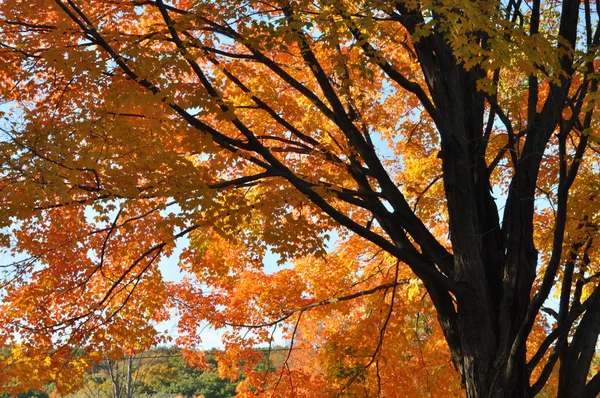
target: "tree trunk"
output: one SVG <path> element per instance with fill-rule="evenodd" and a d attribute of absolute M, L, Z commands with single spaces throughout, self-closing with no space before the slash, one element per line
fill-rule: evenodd
<path fill-rule="evenodd" d="M 129 398 L 133 398 L 134 389 L 132 376 L 133 378 L 133 364 L 134 356 L 130 355 L 126 358 L 127 362 L 126 387 L 126 397 Z"/>
<path fill-rule="evenodd" d="M 514 342 L 525 319 L 530 300 L 530 289 L 535 277 L 537 254 L 533 240 L 533 202 L 537 165 L 542 156 L 528 158 L 522 170 L 531 171 L 531 175 L 516 176 L 513 189 L 521 193 L 518 199 L 509 198 L 504 225 L 500 224 L 498 210 L 490 189 L 488 171 L 483 149 L 486 145 L 484 131 L 485 95 L 477 89 L 477 82 L 483 74 L 475 68 L 468 72 L 458 64 L 450 48 L 438 37 L 434 36 L 416 45 L 433 100 L 439 112 L 436 122 L 441 137 L 443 177 L 449 215 L 450 237 L 454 254 L 454 280 L 458 287 L 455 298 L 459 339 L 448 341 L 462 379 L 468 398 L 500 397 L 527 398 L 532 397 L 526 365 L 525 340 Z M 426 56 L 430 52 L 436 56 Z"/>

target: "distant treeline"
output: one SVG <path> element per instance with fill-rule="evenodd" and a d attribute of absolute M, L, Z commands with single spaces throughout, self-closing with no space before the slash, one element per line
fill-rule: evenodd
<path fill-rule="evenodd" d="M 72 398 L 128 398 L 141 397 L 171 398 L 180 397 L 227 398 L 236 396 L 236 387 L 240 381 L 244 379 L 244 374 L 240 374 L 236 381 L 220 378 L 218 374 L 218 364 L 214 349 L 206 352 L 206 366 L 202 369 L 189 366 L 183 357 L 178 347 L 159 347 L 136 355 L 123 357 L 117 360 L 105 359 L 92 366 L 85 376 L 84 385 L 80 390 L 67 397 Z M 18 395 L 18 398 L 52 398 L 56 396 L 53 385 L 48 385 L 44 391 L 32 391 Z M 275 365 L 273 361 L 278 361 L 278 355 L 268 354 L 264 349 L 265 362 L 257 365 L 264 370 L 272 370 Z M 8 398 L 10 395 L 2 394 L 0 398 Z"/>

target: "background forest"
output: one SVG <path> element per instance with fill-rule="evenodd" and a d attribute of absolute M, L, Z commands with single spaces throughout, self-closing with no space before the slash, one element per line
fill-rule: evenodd
<path fill-rule="evenodd" d="M 127 398 L 138 397 L 173 398 L 177 397 L 226 398 L 236 396 L 236 387 L 245 376 L 242 372 L 236 381 L 218 377 L 218 362 L 215 355 L 218 352 L 214 349 L 205 352 L 205 365 L 202 369 L 190 366 L 182 357 L 180 347 L 157 347 L 142 353 L 117 359 L 104 359 L 87 371 L 84 377 L 85 382 L 83 388 L 65 397 L 72 398 Z M 260 371 L 274 371 L 277 363 L 281 364 L 288 348 L 274 347 L 270 350 L 258 349 L 265 359 L 255 367 Z M 59 396 L 54 386 L 51 382 L 42 390 L 33 390 L 19 394 L 17 398 L 46 398 Z M 4 393 L 0 397 L 8 398 L 12 395 Z"/>

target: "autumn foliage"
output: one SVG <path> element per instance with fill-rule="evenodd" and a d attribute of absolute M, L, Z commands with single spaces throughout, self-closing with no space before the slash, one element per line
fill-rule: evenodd
<path fill-rule="evenodd" d="M 0 317 L 0 344 L 12 351 L 1 359 L 0 386 L 12 394 L 54 382 L 59 393 L 75 391 L 94 362 L 142 352 L 169 339 L 155 325 L 176 315 L 178 322 L 177 340 L 190 363 L 202 366 L 201 344 L 203 325 L 225 330 L 225 350 L 218 358 L 221 377 L 246 376 L 238 388 L 240 396 L 404 396 L 467 397 L 596 396 L 600 389 L 595 348 L 600 328 L 598 198 L 600 164 L 598 2 L 572 0 L 476 1 L 433 0 L 388 2 L 351 1 L 157 0 L 3 0 L 0 4 L 0 99 L 4 102 L 0 148 L 0 244 L 3 251 Z M 290 347 L 284 362 L 274 370 L 261 368 L 262 355 L 253 347 L 271 344 L 280 335 Z M 182 280 L 166 281 L 158 264 L 176 252 Z M 277 269 L 263 261 L 271 253 L 279 260 Z"/>

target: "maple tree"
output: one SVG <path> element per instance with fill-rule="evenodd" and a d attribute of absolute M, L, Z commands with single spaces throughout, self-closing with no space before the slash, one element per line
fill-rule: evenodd
<path fill-rule="evenodd" d="M 5 113 L 0 151 L 1 244 L 16 260 L 2 266 L 1 344 L 14 348 L 3 360 L 0 380 L 8 391 L 19 392 L 53 380 L 61 393 L 76 389 L 92 361 L 140 352 L 166 339 L 153 325 L 178 313 L 179 337 L 191 362 L 203 360 L 196 350 L 203 321 L 215 328 L 229 327 L 219 362 L 220 374 L 235 377 L 243 366 L 247 376 L 238 388 L 241 395 L 320 396 L 326 395 L 393 396 L 400 390 L 411 396 L 526 397 L 537 395 L 595 397 L 600 391 L 595 347 L 600 329 L 600 299 L 598 289 L 599 58 L 599 3 L 586 0 L 476 1 L 432 0 L 387 2 L 331 1 L 54 0 L 3 0 L 0 5 L 0 97 L 13 108 Z M 277 329 L 290 341 L 289 356 L 275 372 L 255 368 L 262 359 L 253 346 L 271 342 Z M 172 254 L 178 241 L 186 244 L 178 266 L 185 275 L 181 282 L 165 282 L 158 266 L 160 259 Z M 262 261 L 268 250 L 279 256 L 281 269 L 267 273 Z"/>

